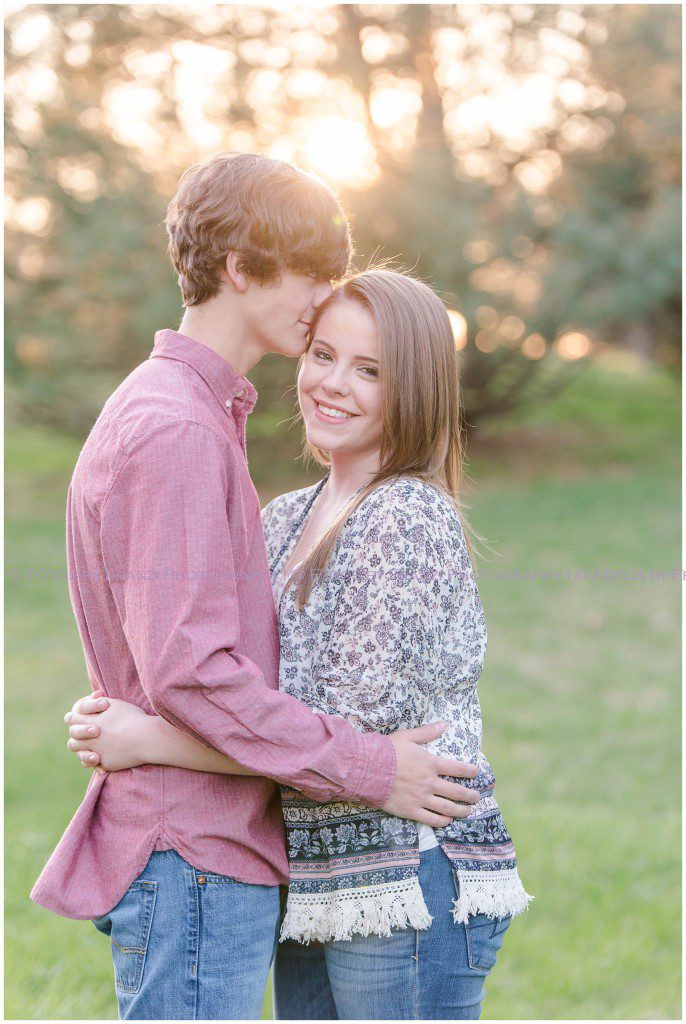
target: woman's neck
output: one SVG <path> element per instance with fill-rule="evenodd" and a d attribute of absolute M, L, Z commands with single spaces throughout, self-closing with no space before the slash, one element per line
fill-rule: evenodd
<path fill-rule="evenodd" d="M 334 452 L 330 453 L 331 465 L 329 479 L 326 486 L 326 501 L 335 507 L 342 507 L 361 487 L 370 482 L 379 470 L 380 466 L 380 451 L 376 451 L 364 453 L 350 453 Z"/>

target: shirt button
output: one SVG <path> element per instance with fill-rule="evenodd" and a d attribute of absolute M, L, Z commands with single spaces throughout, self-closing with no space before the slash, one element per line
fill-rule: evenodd
<path fill-rule="evenodd" d="M 202 885 L 206 883 L 206 879 L 207 880 L 205 875 L 201 875 L 197 877 L 197 880 L 198 884 Z"/>
<path fill-rule="evenodd" d="M 227 399 L 225 402 L 225 406 L 230 409 L 232 406 L 232 401 L 231 399 Z"/>

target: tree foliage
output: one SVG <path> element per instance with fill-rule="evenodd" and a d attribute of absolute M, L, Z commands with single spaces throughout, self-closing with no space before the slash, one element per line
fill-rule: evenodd
<path fill-rule="evenodd" d="M 184 167 L 219 150 L 257 150 L 292 160 L 331 179 L 352 216 L 360 266 L 376 255 L 395 258 L 430 282 L 465 320 L 468 341 L 460 350 L 469 424 L 559 389 L 588 349 L 624 344 L 677 369 L 680 282 L 679 9 L 672 5 L 451 5 L 407 4 L 270 7 L 257 5 L 30 5 L 16 10 L 6 19 L 7 349 L 11 401 L 16 412 L 84 433 L 112 386 L 148 353 L 153 330 L 176 324 L 180 299 L 164 252 L 163 210 Z M 291 400 L 277 404 L 293 373 L 283 360 L 270 360 L 254 377 L 285 415 Z"/>

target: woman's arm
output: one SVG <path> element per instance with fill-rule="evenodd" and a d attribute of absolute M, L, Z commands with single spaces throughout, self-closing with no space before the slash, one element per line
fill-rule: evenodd
<path fill-rule="evenodd" d="M 69 730 L 68 748 L 77 753 L 83 764 L 89 767 L 99 766 L 106 771 L 116 771 L 145 764 L 161 764 L 205 772 L 251 776 L 256 774 L 180 731 L 159 716 L 149 715 L 136 705 L 120 700 L 100 696 L 101 690 L 80 700 L 65 717 Z"/>

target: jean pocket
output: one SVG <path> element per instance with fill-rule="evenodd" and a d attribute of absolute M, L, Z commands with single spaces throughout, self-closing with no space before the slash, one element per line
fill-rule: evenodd
<path fill-rule="evenodd" d="M 157 881 L 139 879 L 134 881 L 119 903 L 108 914 L 92 921 L 96 928 L 110 937 L 115 977 L 115 986 L 118 992 L 136 994 L 140 988 L 148 946 L 157 890 Z"/>
<path fill-rule="evenodd" d="M 504 935 L 511 921 L 511 916 L 494 919 L 483 914 L 476 914 L 468 918 L 465 926 L 469 967 L 474 970 L 487 973 L 494 967 L 497 959 L 497 954 L 502 945 Z"/>

